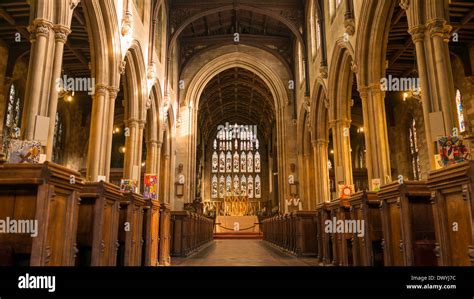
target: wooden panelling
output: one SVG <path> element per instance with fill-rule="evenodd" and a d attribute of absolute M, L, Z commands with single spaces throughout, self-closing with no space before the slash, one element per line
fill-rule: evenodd
<path fill-rule="evenodd" d="M 32 238 L 30 234 L 0 234 L 0 242 L 4 255 L 1 259 L 7 264 L 39 266 L 71 266 L 75 264 L 75 258 L 77 250 L 75 246 L 79 208 L 79 193 L 83 187 L 84 183 L 79 173 L 53 163 L 47 162 L 43 164 L 5 164 L 0 166 L 0 219 L 6 220 L 8 218 L 15 220 L 37 220 L 38 227 L 37 236 Z"/>
<path fill-rule="evenodd" d="M 440 170 L 430 172 L 428 179 L 428 186 L 431 192 L 431 198 L 433 202 L 433 210 L 436 233 L 436 252 L 439 265 L 448 266 L 463 266 L 474 265 L 474 198 L 474 162 L 470 161 L 451 166 Z"/>
<path fill-rule="evenodd" d="M 116 265 L 116 261 L 118 236 L 119 212 L 119 203 L 124 200 L 119 187 L 105 182 L 100 182 L 96 183 L 87 183 L 81 193 L 81 203 L 79 213 L 79 223 L 77 237 L 77 242 L 79 249 L 76 265 L 81 266 L 112 266 Z"/>

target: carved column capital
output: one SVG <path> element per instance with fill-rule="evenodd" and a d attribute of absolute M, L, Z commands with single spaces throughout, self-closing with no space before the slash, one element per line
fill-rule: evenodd
<path fill-rule="evenodd" d="M 132 118 L 125 120 L 124 123 L 127 127 L 138 127 L 139 125 L 139 120 Z"/>
<path fill-rule="evenodd" d="M 431 37 L 436 37 L 434 36 L 442 37 L 444 41 L 449 41 L 452 28 L 452 26 L 448 25 L 447 26 L 447 21 L 443 19 L 432 19 L 434 20 L 430 20 L 427 24 L 427 29 L 429 30 Z"/>
<path fill-rule="evenodd" d="M 107 92 L 108 88 L 105 84 L 96 84 L 95 89 L 95 93 L 93 94 L 97 97 L 98 96 L 105 96 Z"/>
<path fill-rule="evenodd" d="M 147 144 L 157 146 L 155 147 L 160 148 L 162 145 L 162 141 L 157 140 L 153 139 L 151 140 L 146 141 Z"/>
<path fill-rule="evenodd" d="M 44 19 L 35 19 L 32 23 L 32 24 L 28 26 L 28 30 L 30 33 L 30 41 L 32 42 L 36 41 L 37 37 L 40 36 L 48 37 L 51 29 L 53 28 L 53 24 L 49 21 Z"/>
<path fill-rule="evenodd" d="M 374 84 L 367 86 L 362 86 L 358 89 L 360 97 L 363 99 L 367 99 L 369 95 L 384 93 L 383 92 L 379 83 L 376 84 Z"/>
<path fill-rule="evenodd" d="M 65 43 L 67 42 L 68 35 L 71 33 L 71 29 L 65 26 L 61 25 L 55 25 L 53 28 L 53 29 L 55 33 L 55 38 L 56 42 L 60 42 Z"/>
<path fill-rule="evenodd" d="M 114 87 L 108 87 L 107 90 L 109 93 L 109 98 L 114 99 L 114 101 L 117 97 L 118 93 L 120 90 L 118 88 Z"/>
<path fill-rule="evenodd" d="M 421 25 L 419 25 L 409 29 L 408 31 L 412 37 L 413 42 L 415 43 L 422 42 L 424 41 L 425 33 L 425 26 Z"/>

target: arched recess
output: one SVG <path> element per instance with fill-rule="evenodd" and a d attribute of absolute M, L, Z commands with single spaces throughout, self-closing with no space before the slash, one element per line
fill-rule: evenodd
<path fill-rule="evenodd" d="M 150 49 L 153 49 L 153 51 L 149 51 L 149 57 L 148 61 L 153 62 L 154 60 L 154 56 L 155 51 L 159 61 L 161 64 L 163 61 L 163 57 L 167 49 L 166 44 L 167 35 L 168 27 L 167 29 L 168 11 L 167 4 L 165 0 L 158 0 L 153 8 L 152 21 L 152 25 L 150 33 Z M 157 40 L 158 37 L 161 40 Z"/>
<path fill-rule="evenodd" d="M 141 174 L 143 137 L 146 120 L 147 109 L 152 107 L 149 100 L 148 102 L 147 92 L 146 69 L 139 42 L 133 42 L 125 57 L 125 61 L 126 65 L 124 79 L 124 102 L 125 106 L 124 121 L 127 133 L 125 136 L 125 156 L 123 174 L 125 178 L 137 180 L 139 187 L 140 183 Z M 149 105 L 147 108 L 147 102 Z"/>
<path fill-rule="evenodd" d="M 274 70 L 264 63 L 254 55 L 233 50 L 235 51 L 221 55 L 211 60 L 204 65 L 199 70 L 193 77 L 186 92 L 184 102 L 189 109 L 188 112 L 187 126 L 181 134 L 186 135 L 187 145 L 186 149 L 187 155 L 183 160 L 187 161 L 186 169 L 189 189 L 184 191 L 188 200 L 192 199 L 195 192 L 195 187 L 193 183 L 195 181 L 197 132 L 197 127 L 199 100 L 204 89 L 209 81 L 221 72 L 231 68 L 242 68 L 254 73 L 262 79 L 270 90 L 275 101 L 277 140 L 284 140 L 288 134 L 286 125 L 289 117 L 285 118 L 285 112 L 284 108 L 288 102 L 288 93 L 285 85 L 280 76 Z M 286 178 L 289 171 L 289 164 L 287 161 L 286 152 L 289 145 L 283 142 L 278 142 L 278 173 L 279 197 L 280 206 L 283 201 L 283 198 L 288 196 L 286 185 Z"/>
<path fill-rule="evenodd" d="M 86 166 L 87 170 L 86 179 L 89 181 L 97 181 L 99 176 L 105 176 L 108 182 L 110 179 L 110 166 L 112 146 L 112 135 L 113 131 L 115 102 L 120 84 L 120 79 L 119 68 L 121 57 L 120 36 L 115 6 L 113 1 L 109 0 L 102 1 L 96 0 L 83 1 L 84 14 L 91 50 L 91 72 L 92 76 L 95 80 L 95 94 L 93 95 L 92 114 L 89 143 Z"/>
<path fill-rule="evenodd" d="M 329 128 L 329 121 L 328 108 L 329 104 L 327 96 L 327 90 L 323 80 L 317 80 L 312 90 L 313 92 L 310 114 L 311 125 L 314 129 L 312 142 L 315 168 L 316 190 L 316 204 L 330 201 L 329 170 L 328 160 Z"/>
<path fill-rule="evenodd" d="M 332 133 L 334 146 L 334 165 L 336 185 L 340 184 L 353 185 L 350 138 L 349 135 L 349 130 L 351 123 L 351 100 L 353 81 L 354 75 L 352 71 L 354 52 L 349 44 L 340 39 L 336 43 L 330 65 L 328 81 L 329 83 L 328 91 L 329 105 L 329 122 Z"/>
<path fill-rule="evenodd" d="M 356 62 L 359 67 L 358 74 L 358 84 L 365 87 L 380 84 L 380 79 L 385 76 L 386 56 L 388 37 L 394 8 L 399 2 L 395 0 L 378 1 L 364 0 L 362 4 L 361 13 L 358 26 L 356 45 Z"/>
<path fill-rule="evenodd" d="M 161 137 L 159 133 L 162 128 L 163 127 L 159 125 L 162 119 L 161 115 L 162 111 L 161 106 L 162 100 L 161 91 L 159 83 L 155 83 L 151 90 L 150 99 L 150 107 L 147 111 L 145 130 L 145 139 L 147 147 L 146 168 L 146 172 L 152 174 L 157 174 L 159 167 L 159 156 L 162 144 Z"/>
<path fill-rule="evenodd" d="M 403 48 L 391 57 L 387 57 L 387 48 L 390 32 L 393 25 L 392 21 L 398 23 L 405 13 L 401 8 L 395 15 L 395 7 L 399 4 L 396 0 L 380 1 L 369 1 L 365 0 L 362 5 L 361 15 L 358 28 L 358 33 L 356 42 L 358 71 L 357 75 L 358 87 L 362 100 L 364 124 L 364 132 L 367 170 L 369 183 L 372 179 L 380 179 L 382 184 L 389 183 L 391 179 L 391 168 L 385 107 L 385 93 L 381 88 L 381 79 L 386 77 L 387 68 L 397 60 L 410 45 L 410 40 L 406 41 Z"/>
<path fill-rule="evenodd" d="M 311 122 L 311 113 L 304 107 L 302 107 L 299 116 L 297 133 L 298 132 L 299 157 L 300 173 L 299 178 L 300 192 L 302 196 L 303 208 L 305 210 L 315 210 L 317 200 L 316 187 L 317 182 L 316 177 L 317 173 L 316 164 L 313 147 L 314 129 Z"/>
<path fill-rule="evenodd" d="M 172 169 L 174 169 L 174 145 L 173 141 L 175 132 L 174 131 L 174 114 L 172 106 L 168 106 L 166 110 L 163 110 L 162 114 L 163 118 L 161 122 L 160 121 L 161 127 L 159 133 L 161 145 L 158 164 L 159 198 L 160 202 L 168 206 L 174 210 L 175 208 L 175 202 L 171 202 L 171 198 L 173 198 L 174 190 L 171 186 L 174 185 L 172 181 Z"/>

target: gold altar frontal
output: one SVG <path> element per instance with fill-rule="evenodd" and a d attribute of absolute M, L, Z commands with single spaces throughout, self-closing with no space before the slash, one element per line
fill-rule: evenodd
<path fill-rule="evenodd" d="M 258 216 L 217 216 L 216 221 L 216 233 L 259 233 Z"/>

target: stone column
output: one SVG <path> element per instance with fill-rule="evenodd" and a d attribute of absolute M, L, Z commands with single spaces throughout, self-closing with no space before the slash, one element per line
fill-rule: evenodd
<path fill-rule="evenodd" d="M 170 155 L 167 153 L 166 152 L 164 159 L 164 164 L 165 162 L 164 169 L 164 174 L 162 174 L 162 179 L 164 179 L 164 202 L 169 204 L 170 202 L 169 193 L 170 195 L 170 183 L 171 185 L 170 178 L 171 176 L 169 167 L 170 161 Z M 191 203 L 194 199 L 194 196 L 191 201 Z M 174 187 L 174 182 L 173 185 Z"/>
<path fill-rule="evenodd" d="M 315 172 L 316 173 L 315 182 L 317 187 L 316 194 L 316 202 L 317 204 L 325 202 L 330 200 L 329 176 L 328 161 L 328 146 L 329 142 L 327 140 L 320 139 L 312 141 L 313 150 L 315 159 L 314 158 Z"/>
<path fill-rule="evenodd" d="M 311 169 L 311 158 L 309 154 L 305 154 L 303 158 L 304 162 L 304 166 L 306 179 L 303 181 L 307 184 L 305 194 L 306 192 L 306 207 L 304 207 L 311 211 L 314 207 L 313 203 L 314 199 L 314 193 L 311 191 L 313 190 L 315 181 L 313 180 L 314 168 L 312 172 Z M 300 188 L 301 190 L 301 185 Z"/>
<path fill-rule="evenodd" d="M 135 178 L 137 181 L 137 189 L 140 190 L 141 181 L 142 163 L 142 158 L 143 138 L 145 123 L 145 121 L 139 121 L 137 136 L 136 148 L 135 165 L 138 165 L 138 170 L 137 177 Z"/>
<path fill-rule="evenodd" d="M 23 119 L 25 122 L 22 126 L 23 135 L 26 140 L 34 140 L 34 133 L 36 116 L 40 114 L 40 109 L 42 90 L 42 86 L 44 78 L 49 78 L 45 73 L 46 68 L 45 63 L 49 37 L 53 24 L 49 21 L 42 19 L 35 19 L 28 29 L 31 34 L 30 36 L 30 40 L 32 44 L 30 51 L 30 60 L 26 86 L 25 103 L 25 114 Z"/>
<path fill-rule="evenodd" d="M 110 168 L 112 147 L 113 137 L 114 124 L 115 110 L 115 103 L 119 90 L 118 88 L 112 87 L 108 87 L 108 99 L 106 107 L 108 107 L 107 111 L 107 119 L 105 131 L 105 158 L 104 163 L 105 163 L 104 167 L 105 169 L 104 174 L 109 182 L 110 178 Z"/>
<path fill-rule="evenodd" d="M 124 129 L 128 130 L 128 134 L 126 134 L 125 149 L 126 149 L 124 162 L 123 173 L 124 178 L 133 179 L 133 166 L 139 166 L 135 164 L 136 162 L 136 152 L 137 134 L 139 129 L 139 125 L 138 120 L 132 119 L 125 121 L 126 128 Z"/>
<path fill-rule="evenodd" d="M 331 126 L 333 134 L 334 154 L 335 168 L 335 172 L 336 184 L 345 184 L 349 185 L 353 184 L 352 168 L 351 155 L 350 134 L 350 130 L 351 120 L 345 119 L 340 119 L 331 122 Z"/>
<path fill-rule="evenodd" d="M 105 152 L 102 147 L 105 136 L 106 125 L 105 110 L 109 107 L 106 107 L 107 86 L 98 83 L 95 88 L 95 93 L 92 98 L 93 99 L 90 132 L 88 152 L 87 163 L 87 172 L 86 179 L 93 182 L 97 181 L 99 175 L 104 175 L 104 169 L 102 166 L 105 158 L 101 155 Z"/>
<path fill-rule="evenodd" d="M 49 127 L 48 138 L 46 148 L 46 160 L 51 161 L 54 144 L 55 129 L 56 117 L 58 101 L 58 96 L 59 80 L 61 75 L 62 63 L 64 50 L 64 46 L 71 31 L 70 29 L 61 25 L 57 25 L 53 27 L 55 34 L 55 39 L 54 56 L 53 63 L 52 78 L 50 88 L 50 99 L 48 109 L 49 123 Z"/>
<path fill-rule="evenodd" d="M 436 85 L 438 89 L 439 100 L 443 113 L 445 133 L 449 135 L 452 131 L 454 123 L 453 118 L 453 108 L 454 88 L 452 85 L 453 80 L 452 77 L 452 71 L 450 67 L 449 57 L 446 57 L 446 50 L 448 49 L 449 35 L 452 27 L 447 25 L 445 20 L 439 19 L 435 19 L 427 23 L 427 28 L 429 31 L 433 48 L 435 67 L 434 74 L 436 74 L 437 80 Z"/>
<path fill-rule="evenodd" d="M 426 61 L 426 56 L 424 44 L 424 36 L 425 26 L 417 26 L 410 29 L 409 32 L 411 35 L 415 45 L 416 49 L 417 63 L 418 67 L 418 71 L 420 78 L 420 82 L 422 91 L 421 96 L 422 100 L 423 112 L 424 121 L 427 144 L 426 144 L 431 165 L 431 169 L 435 169 L 436 162 L 434 157 L 435 153 L 435 147 L 432 141 L 431 128 L 430 120 L 429 116 L 432 111 L 431 95 L 431 91 L 429 82 L 429 78 L 428 67 Z"/>
<path fill-rule="evenodd" d="M 157 174 L 157 168 L 158 160 L 157 162 L 158 150 L 158 143 L 160 143 L 156 140 L 150 140 L 146 142 L 147 147 L 147 151 L 146 168 L 146 173 L 155 174 Z"/>
<path fill-rule="evenodd" d="M 381 88 L 378 84 L 368 87 L 361 87 L 359 91 L 362 101 L 364 125 L 364 130 L 366 153 L 366 160 L 368 175 L 368 182 L 371 187 L 371 180 L 377 178 L 381 179 L 381 183 L 384 184 L 391 182 L 391 171 L 386 116 L 384 99 L 386 94 L 381 89 Z"/>
<path fill-rule="evenodd" d="M 162 146 L 163 142 L 161 141 L 157 141 L 156 146 L 156 155 L 155 170 L 159 177 L 159 181 L 161 178 L 160 170 L 161 156 Z"/>

